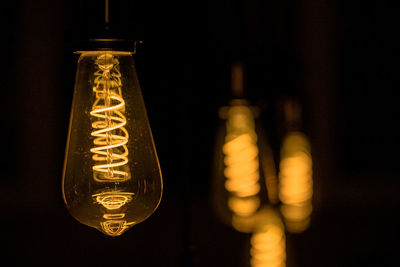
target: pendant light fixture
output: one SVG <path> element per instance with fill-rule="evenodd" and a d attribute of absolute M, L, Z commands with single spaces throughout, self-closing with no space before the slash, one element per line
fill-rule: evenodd
<path fill-rule="evenodd" d="M 104 17 L 105 26 L 102 32 L 94 34 L 82 42 L 74 52 L 79 54 L 65 157 L 62 182 L 62 192 L 65 204 L 71 215 L 80 222 L 96 229 L 109 236 L 119 236 L 132 226 L 145 220 L 155 211 L 161 200 L 163 185 L 159 163 L 135 67 L 133 56 L 135 54 L 137 41 L 133 38 L 121 38 L 113 34 L 110 29 L 109 1 L 105 0 Z"/>

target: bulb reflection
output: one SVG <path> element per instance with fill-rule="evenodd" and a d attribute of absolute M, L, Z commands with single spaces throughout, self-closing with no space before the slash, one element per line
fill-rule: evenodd
<path fill-rule="evenodd" d="M 282 202 L 281 211 L 285 221 L 286 227 L 289 232 L 296 233 L 302 232 L 308 228 L 310 221 L 310 217 L 312 210 L 312 197 L 313 191 L 312 168 L 312 160 L 310 150 L 310 145 L 305 135 L 299 132 L 290 132 L 284 139 L 282 146 L 281 153 L 279 180 L 279 197 Z"/>
<path fill-rule="evenodd" d="M 94 147 L 89 150 L 93 153 L 93 159 L 95 163 L 93 167 L 93 177 L 96 182 L 107 183 L 112 183 L 116 189 L 118 183 L 129 180 L 131 176 L 128 164 L 128 151 L 127 146 L 129 135 L 125 127 L 127 121 L 124 114 L 125 110 L 125 102 L 122 97 L 121 88 L 121 74 L 119 70 L 119 61 L 110 53 L 105 53 L 97 57 L 96 63 L 97 69 L 94 75 L 93 88 L 96 97 L 90 114 L 92 117 L 92 134 Z M 124 192 L 120 190 L 112 190 L 91 195 L 95 201 L 107 210 L 103 215 L 105 221 L 99 222 L 105 233 L 111 236 L 119 236 L 135 222 L 128 223 L 124 218 L 126 213 L 119 213 L 123 206 L 132 200 L 134 194 L 129 192 Z"/>
<path fill-rule="evenodd" d="M 117 191 L 118 190 L 113 190 L 108 192 L 104 192 L 92 195 L 94 201 L 103 206 L 106 210 L 103 215 L 104 221 L 100 222 L 101 227 L 105 233 L 111 236 L 116 236 L 120 235 L 131 226 L 135 224 L 134 222 L 129 223 L 125 220 L 121 220 L 125 217 L 125 213 L 120 212 L 125 204 L 129 203 L 133 198 L 133 193 Z"/>
<path fill-rule="evenodd" d="M 127 229 L 131 226 L 135 224 L 134 222 L 129 223 L 125 220 L 106 220 L 108 221 L 100 222 L 101 226 L 105 233 L 111 236 L 118 236 L 122 234 Z"/>
<path fill-rule="evenodd" d="M 95 201 L 100 204 L 104 207 L 109 210 L 115 210 L 120 208 L 127 203 L 132 200 L 133 193 L 116 191 L 112 191 L 108 192 L 104 192 L 92 195 L 94 199 L 95 197 Z"/>
<path fill-rule="evenodd" d="M 226 166 L 224 173 L 227 180 L 225 184 L 226 189 L 240 197 L 249 197 L 255 195 L 260 191 L 260 187 L 258 183 L 259 178 L 258 165 L 258 149 L 253 138 L 251 138 L 249 134 L 244 133 L 225 143 L 223 150 L 225 157 L 224 161 Z"/>
<path fill-rule="evenodd" d="M 105 47 L 97 50 L 77 51 L 79 58 L 77 68 L 74 92 L 63 172 L 62 185 L 62 190 L 64 201 L 71 215 L 83 224 L 94 228 L 106 234 L 118 235 L 128 227 L 146 220 L 155 210 L 159 205 L 162 193 L 162 179 L 158 160 L 137 76 L 133 57 L 134 51 L 117 51 Z M 104 41 L 95 40 L 99 45 Z M 115 43 L 110 39 L 110 45 Z"/>
<path fill-rule="evenodd" d="M 271 267 L 282 267 L 286 266 L 286 249 L 285 230 L 278 213 L 274 209 L 267 207 L 261 210 L 257 216 L 257 224 L 250 240 L 251 245 L 250 254 L 250 265 L 256 267 L 266 266 Z"/>

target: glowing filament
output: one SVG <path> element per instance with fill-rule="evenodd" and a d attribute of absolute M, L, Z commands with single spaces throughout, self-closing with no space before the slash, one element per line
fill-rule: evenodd
<path fill-rule="evenodd" d="M 286 244 L 284 228 L 281 220 L 276 212 L 270 208 L 266 208 L 260 212 L 258 220 L 259 225 L 252 235 L 250 242 L 251 242 L 250 257 L 251 255 L 250 264 L 254 267 L 264 266 L 273 267 L 282 267 L 286 266 Z"/>
<path fill-rule="evenodd" d="M 125 103 L 121 93 L 121 75 L 119 71 L 119 61 L 110 54 L 105 53 L 97 58 L 96 63 L 98 69 L 95 74 L 93 91 L 97 94 L 90 114 L 93 118 L 92 126 L 93 130 L 91 134 L 95 138 L 93 142 L 94 146 L 90 151 L 94 154 L 92 158 L 97 163 L 93 166 L 94 178 L 97 182 L 121 182 L 130 179 L 130 172 L 127 165 L 128 161 L 128 150 L 126 145 L 128 142 L 129 136 L 125 126 L 127 121 L 124 115 L 125 109 Z"/>
<path fill-rule="evenodd" d="M 225 187 L 231 194 L 228 204 L 229 208 L 237 215 L 242 216 L 250 216 L 260 207 L 260 201 L 258 195 L 260 190 L 259 177 L 259 163 L 257 141 L 257 136 L 255 132 L 254 118 L 250 109 L 246 106 L 234 106 L 229 108 L 228 113 L 227 127 L 227 132 L 223 148 L 225 168 L 224 173 L 226 178 Z"/>
<path fill-rule="evenodd" d="M 251 243 L 252 247 L 250 252 L 251 258 L 251 266 L 258 266 L 281 267 L 285 266 L 285 258 L 286 258 L 284 233 L 280 227 L 272 225 L 260 231 L 254 233 L 251 239 Z"/>
<path fill-rule="evenodd" d="M 227 179 L 225 186 L 228 191 L 236 193 L 239 197 L 245 197 L 252 196 L 258 193 L 260 189 L 258 182 L 259 178 L 258 167 L 258 149 L 251 138 L 249 134 L 243 134 L 224 144 L 223 150 L 225 154 L 225 161 L 226 167 L 224 173 Z"/>
<path fill-rule="evenodd" d="M 104 231 L 106 233 L 111 236 L 118 236 L 120 235 L 127 229 L 132 225 L 134 225 L 134 223 L 127 223 L 127 221 L 125 220 L 108 220 L 104 222 L 102 222 L 100 223 L 102 228 Z"/>
<path fill-rule="evenodd" d="M 280 182 L 279 187 L 279 197 L 283 204 L 281 208 L 281 211 L 286 223 L 287 230 L 294 233 L 303 231 L 308 227 L 312 210 L 312 203 L 311 203 L 313 191 L 312 168 L 312 160 L 310 152 L 310 146 L 307 139 L 302 133 L 296 132 L 292 132 L 285 137 L 282 147 L 281 154 L 280 169 L 279 178 Z"/>

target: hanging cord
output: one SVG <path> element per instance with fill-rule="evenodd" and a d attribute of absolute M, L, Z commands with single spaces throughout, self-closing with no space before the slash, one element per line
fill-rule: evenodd
<path fill-rule="evenodd" d="M 107 30 L 109 27 L 109 0 L 105 0 L 105 24 L 107 26 L 105 26 Z"/>
<path fill-rule="evenodd" d="M 231 68 L 231 82 L 232 96 L 235 98 L 243 98 L 244 94 L 244 73 L 243 64 L 239 61 L 233 64 Z"/>

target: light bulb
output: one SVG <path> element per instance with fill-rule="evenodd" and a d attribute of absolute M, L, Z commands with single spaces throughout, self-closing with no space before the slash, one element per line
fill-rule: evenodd
<path fill-rule="evenodd" d="M 289 132 L 285 137 L 282 145 L 279 176 L 279 197 L 282 203 L 281 210 L 288 232 L 295 233 L 300 233 L 307 229 L 310 223 L 310 217 L 312 210 L 313 181 L 312 176 L 312 160 L 309 141 L 303 133 L 299 132 Z"/>
<path fill-rule="evenodd" d="M 250 251 L 250 265 L 253 267 L 263 266 L 276 267 L 282 267 L 286 266 L 286 246 L 285 229 L 279 214 L 270 206 L 266 206 L 261 209 L 257 215 L 257 221 L 252 234 L 250 241 L 251 246 Z"/>
<path fill-rule="evenodd" d="M 118 236 L 134 225 L 141 222 L 150 216 L 156 209 L 161 199 L 163 186 L 160 168 L 135 68 L 132 52 L 105 50 L 81 51 L 78 64 L 73 99 L 62 181 L 62 190 L 64 201 L 71 215 L 80 222 L 96 229 L 109 236 Z"/>
<path fill-rule="evenodd" d="M 293 233 L 300 233 L 304 231 L 309 227 L 312 210 L 313 180 L 311 146 L 307 136 L 300 130 L 302 115 L 302 109 L 300 103 L 295 99 L 287 98 L 283 104 L 283 110 L 285 126 L 287 131 L 283 139 L 280 154 L 279 177 L 279 198 L 282 203 L 281 208 L 281 212 L 288 232 Z"/>
<path fill-rule="evenodd" d="M 244 80 L 243 63 L 238 62 L 232 65 L 231 73 L 233 98 L 228 105 L 220 108 L 219 113 L 221 124 L 216 143 L 216 147 L 213 187 L 212 193 L 215 211 L 222 222 L 231 226 L 237 231 L 250 233 L 253 229 L 257 213 L 265 203 L 276 204 L 278 201 L 278 185 L 273 154 L 259 120 L 260 108 L 251 105 L 243 96 Z"/>
<path fill-rule="evenodd" d="M 218 137 L 216 149 L 216 160 L 215 176 L 213 182 L 214 188 L 213 193 L 215 206 L 219 217 L 226 223 L 230 224 L 237 230 L 241 232 L 251 232 L 253 228 L 255 215 L 266 202 L 276 204 L 278 199 L 277 195 L 278 189 L 273 156 L 260 125 L 256 119 L 259 112 L 257 108 L 249 105 L 247 101 L 243 99 L 236 99 L 231 101 L 230 105 L 220 109 L 220 117 L 223 123 Z"/>

